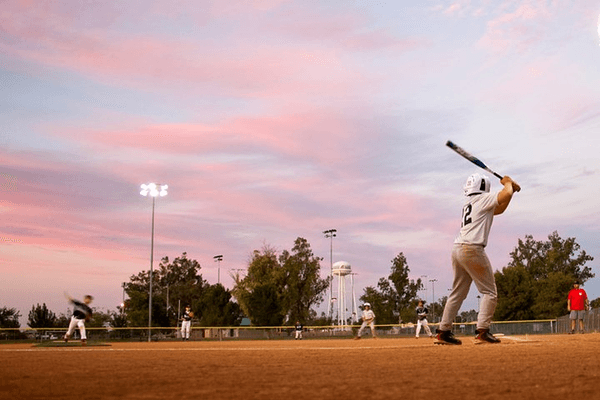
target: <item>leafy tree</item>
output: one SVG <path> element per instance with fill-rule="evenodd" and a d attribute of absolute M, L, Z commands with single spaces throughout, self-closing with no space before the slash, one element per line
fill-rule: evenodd
<path fill-rule="evenodd" d="M 67 315 L 67 314 L 62 313 L 59 315 L 57 315 L 56 321 L 54 326 L 57 327 L 68 327 L 70 323 L 71 319 L 71 314 Z"/>
<path fill-rule="evenodd" d="M 333 321 L 333 318 L 328 316 L 325 312 L 321 312 L 321 313 L 318 317 L 317 313 L 313 310 L 311 310 L 310 319 L 309 318 L 311 325 L 316 326 L 331 326 Z"/>
<path fill-rule="evenodd" d="M 20 328 L 19 317 L 20 319 L 20 312 L 15 308 L 2 307 L 0 310 L 0 328 Z"/>
<path fill-rule="evenodd" d="M 531 307 L 534 302 L 535 294 L 533 290 L 534 281 L 532 277 L 524 266 L 516 265 L 517 266 L 503 268 L 502 272 L 496 272 L 495 277 L 498 295 L 498 303 L 495 312 L 495 320 L 529 320 L 534 318 L 534 313 Z"/>
<path fill-rule="evenodd" d="M 110 325 L 116 328 L 120 328 L 127 327 L 128 325 L 127 320 L 127 316 L 124 311 L 126 309 L 123 307 L 118 307 L 117 311 L 113 311 L 110 313 L 111 317 L 109 323 L 110 321 Z"/>
<path fill-rule="evenodd" d="M 409 315 L 413 316 L 417 300 L 417 293 L 423 286 L 420 278 L 415 281 L 408 278 L 410 270 L 406 259 L 403 253 L 398 254 L 392 261 L 391 275 L 387 278 L 392 282 L 397 298 L 397 307 L 398 311 L 403 318 Z"/>
<path fill-rule="evenodd" d="M 548 236 L 548 241 L 535 241 L 531 235 L 525 235 L 525 241 L 519 239 L 517 247 L 510 254 L 511 260 L 507 267 L 519 266 L 523 266 L 535 281 L 547 279 L 550 273 L 562 273 L 572 278 L 572 280 L 578 280 L 583 283 L 596 275 L 591 272 L 591 268 L 585 265 L 588 261 L 592 261 L 593 257 L 589 256 L 584 250 L 580 250 L 580 245 L 576 243 L 575 238 L 568 238 L 563 240 L 556 231 Z"/>
<path fill-rule="evenodd" d="M 320 258 L 314 256 L 307 241 L 302 238 L 297 238 L 291 251 L 284 250 L 279 257 L 274 249 L 265 245 L 261 251 L 255 250 L 249 263 L 247 274 L 243 279 L 237 273 L 234 277 L 235 285 L 232 291 L 242 310 L 251 320 L 254 325 L 280 325 L 285 321 L 292 321 L 299 320 L 305 323 L 316 315 L 310 308 L 323 302 L 323 295 L 329 284 L 329 279 L 320 279 Z"/>
<path fill-rule="evenodd" d="M 235 278 L 235 284 L 232 291 L 240 306 L 244 314 L 249 317 L 253 324 L 267 326 L 272 325 L 268 316 L 266 309 L 278 313 L 274 318 L 275 321 L 284 320 L 285 314 L 279 305 L 282 303 L 284 280 L 285 275 L 281 267 L 278 262 L 276 251 L 272 248 L 268 246 L 264 246 L 262 251 L 254 250 L 253 254 L 248 267 L 246 276 L 242 279 L 238 274 Z"/>
<path fill-rule="evenodd" d="M 111 311 L 104 311 L 94 308 L 93 307 L 93 312 L 90 321 L 86 322 L 86 326 L 95 328 L 99 328 L 104 327 L 109 325 L 112 319 Z"/>
<path fill-rule="evenodd" d="M 320 279 L 320 258 L 314 256 L 309 244 L 305 238 L 297 238 L 292 249 L 292 253 L 287 251 L 283 251 L 279 261 L 282 266 L 284 271 L 285 291 L 283 297 L 284 302 L 283 306 L 288 312 L 288 322 L 302 321 L 307 322 L 310 318 L 310 311 L 312 307 L 320 304 L 323 300 L 323 295 L 328 287 L 329 283 L 328 279 Z"/>
<path fill-rule="evenodd" d="M 361 301 L 371 303 L 373 309 L 377 317 L 377 324 L 395 324 L 401 320 L 414 320 L 416 317 L 414 309 L 417 302 L 417 293 L 423 287 L 420 277 L 416 281 L 409 279 L 409 274 L 410 270 L 406 259 L 402 252 L 391 261 L 392 265 L 390 274 L 387 278 L 380 278 L 376 288 L 370 286 L 366 288 L 364 293 L 360 298 Z"/>
<path fill-rule="evenodd" d="M 201 315 L 200 322 L 201 326 L 230 326 L 239 325 L 242 317 L 241 311 L 238 304 L 231 301 L 232 295 L 230 291 L 226 290 L 222 284 L 215 284 L 208 287 L 204 292 L 197 307 L 200 311 Z"/>
<path fill-rule="evenodd" d="M 445 306 L 448 300 L 448 296 L 442 296 L 442 297 L 438 299 L 439 300 L 435 302 L 430 304 L 428 308 L 429 308 L 429 314 L 430 322 L 437 322 L 441 321 L 441 320 Z"/>
<path fill-rule="evenodd" d="M 568 293 L 573 286 L 574 279 L 566 274 L 558 272 L 550 272 L 546 279 L 537 282 L 536 287 L 536 296 L 535 301 L 531 307 L 535 319 L 550 319 L 562 315 L 567 314 L 567 300 Z"/>
<path fill-rule="evenodd" d="M 181 257 L 177 257 L 171 263 L 168 257 L 163 258 L 157 269 L 153 271 L 152 314 L 152 326 L 173 326 L 177 324 L 177 308 L 172 305 L 177 303 L 190 304 L 194 310 L 194 304 L 200 301 L 201 296 L 208 285 L 199 272 L 201 268 L 200 264 L 195 260 L 189 260 L 185 251 Z M 150 275 L 149 271 L 143 271 L 136 275 L 132 276 L 126 285 L 125 290 L 129 298 L 127 302 L 127 319 L 132 326 L 148 326 L 148 318 L 149 291 Z"/>
<path fill-rule="evenodd" d="M 477 321 L 478 315 L 477 311 L 472 309 L 468 311 L 464 311 L 460 313 L 459 320 L 457 318 L 457 322 L 470 322 Z"/>
<path fill-rule="evenodd" d="M 283 323 L 285 316 L 282 307 L 282 303 L 276 286 L 270 283 L 266 283 L 255 287 L 251 293 L 246 294 L 246 302 L 249 308 L 249 317 L 253 325 L 262 326 L 278 326 Z"/>
<path fill-rule="evenodd" d="M 524 240 L 519 239 L 517 246 L 510 254 L 511 259 L 507 266 L 495 273 L 496 283 L 499 297 L 494 319 L 499 320 L 520 320 L 554 318 L 567 313 L 566 297 L 576 279 L 583 283 L 595 275 L 585 263 L 594 260 L 580 246 L 574 238 L 562 239 L 556 231 L 549 235 L 547 241 L 535 241 L 531 235 L 526 235 Z"/>
<path fill-rule="evenodd" d="M 31 328 L 52 328 L 57 327 L 57 315 L 48 309 L 45 303 L 40 306 L 39 303 L 35 306 L 33 306 L 28 316 L 28 326 Z"/>

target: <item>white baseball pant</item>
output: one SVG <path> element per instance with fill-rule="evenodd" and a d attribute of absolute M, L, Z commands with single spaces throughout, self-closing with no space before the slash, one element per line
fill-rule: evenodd
<path fill-rule="evenodd" d="M 191 327 L 191 321 L 184 321 L 186 320 L 182 321 L 181 332 L 182 338 L 187 339 L 189 339 L 190 335 Z"/>
<path fill-rule="evenodd" d="M 445 306 L 442 319 L 440 323 L 440 330 L 447 331 L 452 330 L 452 323 L 469 291 L 471 283 L 474 282 L 478 290 L 482 295 L 478 317 L 477 329 L 489 329 L 496 306 L 497 302 L 497 290 L 491 264 L 485 252 L 484 247 L 480 245 L 460 244 L 454 244 L 452 252 L 452 264 L 454 272 L 454 279 L 452 291 Z"/>
<path fill-rule="evenodd" d="M 373 337 L 376 337 L 375 330 L 374 320 L 373 320 L 369 322 L 365 321 L 363 321 L 357 335 L 359 337 L 361 337 L 363 331 L 366 327 L 367 325 L 370 327 L 372 334 Z"/>
<path fill-rule="evenodd" d="M 67 338 L 71 336 L 74 331 L 76 327 L 79 327 L 80 335 L 82 340 L 87 340 L 86 333 L 85 324 L 85 320 L 83 319 L 78 319 L 74 317 L 76 316 L 72 316 L 66 336 Z"/>
<path fill-rule="evenodd" d="M 421 329 L 421 327 L 423 327 L 428 336 L 432 336 L 432 334 L 430 328 L 429 328 L 427 319 L 422 319 L 424 320 L 418 320 L 416 330 L 416 336 L 418 339 Z"/>

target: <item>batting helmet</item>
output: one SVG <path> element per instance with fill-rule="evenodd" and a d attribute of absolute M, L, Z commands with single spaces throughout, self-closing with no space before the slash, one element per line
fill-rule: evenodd
<path fill-rule="evenodd" d="M 475 174 L 470 175 L 467 180 L 463 188 L 466 196 L 469 196 L 486 192 L 489 192 L 491 187 L 491 183 L 488 177 L 485 175 L 477 173 L 473 173 Z"/>

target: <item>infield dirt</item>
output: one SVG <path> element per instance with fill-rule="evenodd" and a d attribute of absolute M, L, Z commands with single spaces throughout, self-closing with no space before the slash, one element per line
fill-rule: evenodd
<path fill-rule="evenodd" d="M 228 341 L 113 343 L 109 346 L 69 347 L 35 347 L 30 344 L 0 345 L 0 399 L 171 399 L 187 398 L 206 399 L 446 399 L 600 399 L 600 334 L 505 337 L 498 345 L 474 345 L 470 337 L 463 337 L 463 346 L 436 346 L 428 338 L 363 339 L 359 341 L 331 339 L 326 340 Z"/>

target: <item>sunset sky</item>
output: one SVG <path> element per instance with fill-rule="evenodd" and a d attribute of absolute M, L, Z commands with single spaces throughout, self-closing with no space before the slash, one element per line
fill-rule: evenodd
<path fill-rule="evenodd" d="M 450 248 L 459 228 L 463 182 L 479 169 L 444 146 L 449 138 L 502 174 L 512 176 L 522 187 L 505 214 L 496 218 L 487 250 L 495 270 L 505 266 L 518 240 L 529 234 L 542 241 L 555 230 L 562 238 L 573 237 L 594 260 L 588 264 L 597 275 L 583 286 L 592 300 L 600 296 L 600 169 L 600 75 L 599 0 L 459 0 L 387 1 L 315 0 L 125 1 L 82 0 L 44 1 L 8 0 L 0 3 L 0 262 L 0 305 L 20 309 L 23 324 L 32 305 L 44 303 L 56 313 L 66 312 L 65 290 L 75 297 L 94 294 L 96 307 L 113 310 L 122 301 L 122 282 L 150 266 L 152 200 L 139 194 L 141 183 L 168 183 L 169 195 L 156 199 L 155 268 L 162 256 L 176 257 L 184 252 L 201 263 L 203 278 L 216 284 L 218 272 L 213 256 L 222 253 L 221 282 L 231 289 L 231 271 L 246 268 L 252 251 L 268 245 L 280 250 L 291 249 L 296 237 L 306 238 L 322 263 L 323 277 L 329 272 L 330 241 L 321 232 L 334 228 L 333 261 L 348 261 L 356 274 L 356 297 L 389 273 L 392 259 L 401 252 L 407 257 L 412 279 L 427 275 L 427 301 L 448 295 L 452 279 Z M 477 308 L 474 286 L 462 310 Z M 492 190 L 501 188 L 494 177 Z"/>

